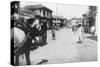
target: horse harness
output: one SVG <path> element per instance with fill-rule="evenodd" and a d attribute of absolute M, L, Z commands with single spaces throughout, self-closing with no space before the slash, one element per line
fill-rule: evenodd
<path fill-rule="evenodd" d="M 22 49 L 23 46 L 25 46 L 25 44 L 28 40 L 32 39 L 30 35 L 31 31 L 30 33 L 30 29 L 28 25 L 27 23 L 26 25 L 26 23 L 19 20 L 16 20 L 14 23 L 14 27 L 16 27 L 24 31 L 26 36 L 24 40 L 20 43 L 20 45 L 14 48 L 14 52 L 15 54 L 18 53 L 19 50 Z"/>
<path fill-rule="evenodd" d="M 28 27 L 26 23 L 21 21 L 22 20 L 16 20 L 14 23 L 14 27 L 16 27 L 24 31 L 26 35 L 27 35 L 27 34 L 29 31 Z"/>

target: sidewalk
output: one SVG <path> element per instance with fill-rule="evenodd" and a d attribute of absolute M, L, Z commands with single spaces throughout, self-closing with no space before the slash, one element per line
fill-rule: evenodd
<path fill-rule="evenodd" d="M 84 33 L 84 37 L 87 38 L 91 39 L 95 41 L 97 41 L 97 36 L 92 36 L 92 35 L 88 33 Z"/>

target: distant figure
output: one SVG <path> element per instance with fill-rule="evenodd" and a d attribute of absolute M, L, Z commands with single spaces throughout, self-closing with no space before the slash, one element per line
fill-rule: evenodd
<path fill-rule="evenodd" d="M 72 26 L 72 33 L 73 31 L 75 35 L 75 26 Z"/>
<path fill-rule="evenodd" d="M 52 30 L 52 39 L 55 40 L 55 25 L 53 23 Z"/>
<path fill-rule="evenodd" d="M 91 33 L 93 37 L 94 35 L 96 30 L 95 26 L 92 26 L 90 30 L 91 30 Z"/>
<path fill-rule="evenodd" d="M 78 42 L 76 43 L 82 43 L 83 41 L 83 28 L 81 24 L 79 24 L 79 27 L 77 31 L 78 32 L 77 36 L 78 34 Z"/>

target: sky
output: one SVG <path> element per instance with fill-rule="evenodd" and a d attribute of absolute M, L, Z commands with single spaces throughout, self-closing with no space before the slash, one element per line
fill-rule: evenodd
<path fill-rule="evenodd" d="M 20 4 L 21 8 L 28 5 L 34 5 L 41 4 L 45 6 L 53 11 L 52 15 L 53 13 L 53 15 L 62 16 L 68 19 L 70 19 L 74 17 L 77 17 L 78 18 L 83 16 L 81 15 L 88 12 L 88 6 L 86 5 L 87 6 L 83 5 L 72 5 L 62 4 L 48 3 L 41 3 L 37 2 L 39 3 L 35 2 L 36 3 L 30 2 L 21 2 Z"/>

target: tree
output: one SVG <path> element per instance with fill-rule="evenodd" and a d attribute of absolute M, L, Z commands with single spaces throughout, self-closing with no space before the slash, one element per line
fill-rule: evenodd
<path fill-rule="evenodd" d="M 95 25 L 95 21 L 97 12 L 97 7 L 95 6 L 89 6 L 89 11 L 88 15 L 89 23 L 89 27 L 90 27 L 94 25 Z"/>

